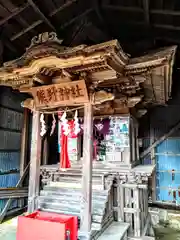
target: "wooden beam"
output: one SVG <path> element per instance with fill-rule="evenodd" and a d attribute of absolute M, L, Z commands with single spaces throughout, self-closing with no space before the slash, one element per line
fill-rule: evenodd
<path fill-rule="evenodd" d="M 81 220 L 81 224 L 80 231 L 86 235 L 88 240 L 89 239 L 90 229 L 91 231 L 92 212 L 91 207 L 92 209 L 92 165 L 93 157 L 92 150 L 93 150 L 92 146 L 93 126 L 93 110 L 92 105 L 89 103 L 84 105 L 84 126 L 83 149 L 83 160 L 82 165 L 83 163 L 82 174 L 82 203 Z"/>
<path fill-rule="evenodd" d="M 149 0 L 143 0 L 144 10 L 142 8 L 136 7 L 126 7 L 122 6 L 104 5 L 102 6 L 103 8 L 118 11 L 136 12 L 138 13 L 147 12 L 148 12 L 152 14 L 166 15 L 179 16 L 180 16 L 180 11 L 166 10 L 160 10 L 152 9 L 154 10 L 149 10 L 148 1 Z M 158 28 L 165 29 L 169 30 L 180 31 L 180 26 L 176 26 L 164 24 L 153 24 L 153 27 Z M 146 18 L 146 23 L 149 22 L 150 18 L 149 14 L 145 14 Z M 142 23 L 138 22 L 135 22 L 132 24 L 136 25 L 140 25 Z"/>
<path fill-rule="evenodd" d="M 100 29 L 91 23 L 90 22 L 88 26 L 87 24 L 86 33 L 86 34 L 90 40 L 94 41 L 96 43 L 104 42 L 109 40 L 109 37 Z"/>
<path fill-rule="evenodd" d="M 15 34 L 11 37 L 11 41 L 13 41 L 17 39 L 23 35 L 34 29 L 36 27 L 43 23 L 43 20 L 40 20 L 36 21 L 28 27 L 19 32 Z M 89 9 L 87 10 L 81 14 L 73 18 L 69 21 L 61 25 L 60 26 L 61 29 L 63 29 L 70 25 L 71 24 L 72 24 L 79 19 L 82 18 L 88 14 L 93 10 L 91 9 Z M 55 13 L 54 14 L 50 13 L 49 16 L 53 16 Z"/>
<path fill-rule="evenodd" d="M 26 9 L 29 5 L 29 3 L 25 3 L 25 4 L 15 10 L 10 14 L 6 17 L 0 20 L 0 26 L 1 26 L 6 23 L 11 19 L 19 14 Z"/>
<path fill-rule="evenodd" d="M 158 15 L 167 15 L 176 16 L 180 16 L 180 11 L 172 10 L 167 10 L 161 9 L 163 10 L 159 9 L 151 9 L 150 12 L 151 14 Z"/>
<path fill-rule="evenodd" d="M 63 29 L 72 24 L 76 21 L 84 17 L 90 13 L 91 11 L 92 13 L 92 9 L 90 9 L 92 8 L 88 9 L 81 14 L 76 16 L 76 17 L 73 18 L 69 21 L 61 25 L 60 28 Z"/>
<path fill-rule="evenodd" d="M 52 11 L 49 16 L 51 17 L 55 15 L 59 12 L 70 6 L 74 3 L 78 1 L 79 0 L 67 0 L 64 4 Z"/>
<path fill-rule="evenodd" d="M 179 122 L 173 127 L 172 127 L 170 131 L 161 137 L 156 141 L 149 147 L 143 152 L 140 154 L 140 158 L 144 158 L 147 154 L 149 154 L 151 150 L 161 143 L 169 137 L 177 130 L 180 128 L 180 122 Z"/>
<path fill-rule="evenodd" d="M 28 2 L 32 7 L 34 10 L 41 18 L 53 31 L 56 31 L 55 27 L 54 27 L 50 21 L 42 12 L 39 8 L 33 1 L 34 0 L 28 0 Z"/>
<path fill-rule="evenodd" d="M 28 204 L 28 212 L 31 213 L 36 209 L 37 205 L 37 198 L 39 194 L 39 187 L 40 173 L 41 153 L 41 146 L 40 127 L 40 113 L 37 111 L 33 113 L 32 124 L 32 135 L 30 163 L 29 185 Z"/>
<path fill-rule="evenodd" d="M 104 23 L 104 19 L 101 13 L 100 8 L 100 4 L 98 0 L 91 0 L 92 6 L 95 11 L 96 14 L 98 18 L 101 23 Z"/>
<path fill-rule="evenodd" d="M 20 176 L 22 176 L 26 165 L 27 165 L 27 152 L 28 148 L 27 150 L 28 144 L 28 138 L 29 132 L 28 134 L 29 118 L 29 109 L 25 108 L 24 111 L 24 116 L 22 129 L 21 134 L 21 147 L 20 164 Z"/>
<path fill-rule="evenodd" d="M 176 31 L 180 31 L 180 26 L 176 26 L 164 24 L 153 24 L 154 27 L 157 28 L 168 30 Z"/>
<path fill-rule="evenodd" d="M 169 37 L 166 35 L 162 36 L 161 34 L 161 36 L 157 36 L 156 39 L 157 40 L 163 40 L 164 42 L 164 40 L 171 43 L 176 44 L 180 44 L 180 39 L 179 39 L 176 37 L 177 38 Z"/>
<path fill-rule="evenodd" d="M 48 143 L 48 136 L 47 133 L 44 139 L 43 137 L 42 144 L 42 165 L 48 165 L 49 148 Z M 45 122 L 49 123 L 48 122 L 48 115 L 45 115 Z"/>
<path fill-rule="evenodd" d="M 33 29 L 37 26 L 41 24 L 42 23 L 44 22 L 41 20 L 39 20 L 35 22 L 27 28 L 24 29 L 16 34 L 12 36 L 10 40 L 13 41 L 17 39 L 26 33 L 27 33 Z"/>
<path fill-rule="evenodd" d="M 144 14 L 145 21 L 148 26 L 150 23 L 150 19 L 149 4 L 149 0 L 143 0 L 143 4 Z"/>
<path fill-rule="evenodd" d="M 76 46 L 82 43 L 82 41 L 81 40 L 87 36 L 85 32 L 85 30 L 88 24 L 87 20 L 84 18 L 79 21 L 78 22 L 75 27 L 71 33 L 72 34 L 69 34 L 68 42 L 68 46 L 74 46 L 72 45 Z"/>
<path fill-rule="evenodd" d="M 123 11 L 132 12 L 143 13 L 144 11 L 142 8 L 138 7 L 127 7 L 121 6 L 107 5 L 102 5 L 103 8 L 106 9 L 118 11 Z"/>

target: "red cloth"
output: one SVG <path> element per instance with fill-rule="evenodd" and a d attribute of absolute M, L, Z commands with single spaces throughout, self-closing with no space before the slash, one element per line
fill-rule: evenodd
<path fill-rule="evenodd" d="M 98 141 L 95 139 L 93 142 L 93 148 L 94 146 L 93 151 L 93 160 L 97 160 L 97 145 Z"/>
<path fill-rule="evenodd" d="M 60 162 L 60 169 L 64 170 L 70 168 L 71 166 L 71 165 L 68 154 L 68 136 L 64 135 L 63 126 L 61 129 L 61 147 Z"/>

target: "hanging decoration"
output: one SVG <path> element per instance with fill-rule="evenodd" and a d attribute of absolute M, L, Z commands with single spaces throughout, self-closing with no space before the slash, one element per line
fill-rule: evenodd
<path fill-rule="evenodd" d="M 51 130 L 50 135 L 51 137 L 54 132 L 56 126 L 56 122 L 55 115 L 53 113 L 53 118 Z"/>
<path fill-rule="evenodd" d="M 62 131 L 61 130 L 62 127 L 61 124 L 62 126 L 61 121 L 62 113 L 60 110 L 58 113 L 58 152 L 61 153 L 61 135 Z"/>
<path fill-rule="evenodd" d="M 66 112 L 64 112 L 62 116 L 60 118 L 61 122 L 60 127 L 61 125 L 61 137 L 60 135 L 61 140 L 60 147 L 61 145 L 60 158 L 60 170 L 65 171 L 67 171 L 65 170 L 71 167 L 71 166 L 68 154 L 68 141 L 69 127 L 68 120 L 66 118 Z"/>
<path fill-rule="evenodd" d="M 40 118 L 41 128 L 40 136 L 43 137 L 45 135 L 47 130 L 46 131 L 46 127 L 44 118 L 44 114 L 41 114 Z"/>
<path fill-rule="evenodd" d="M 101 123 L 97 123 L 99 124 L 95 124 L 96 127 L 98 131 L 101 131 L 103 129 L 104 125 Z"/>
<path fill-rule="evenodd" d="M 68 135 L 70 132 L 69 123 L 68 125 L 68 120 L 66 119 L 67 113 L 66 115 L 66 111 L 65 111 L 62 116 L 61 119 L 63 130 L 63 134 L 67 136 L 68 136 Z"/>
<path fill-rule="evenodd" d="M 76 109 L 74 117 L 74 131 L 75 135 L 78 135 L 80 132 L 81 131 L 79 122 L 78 117 L 78 112 Z"/>

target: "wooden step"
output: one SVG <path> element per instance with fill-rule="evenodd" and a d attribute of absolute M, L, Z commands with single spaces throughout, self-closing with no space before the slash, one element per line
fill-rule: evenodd
<path fill-rule="evenodd" d="M 123 240 L 127 239 L 127 232 L 130 225 L 129 223 L 119 222 L 113 222 L 104 232 L 98 239 L 99 240 L 106 240 L 110 239 L 115 240 Z"/>
<path fill-rule="evenodd" d="M 40 192 L 44 193 L 47 192 L 48 195 L 52 194 L 59 195 L 65 194 L 68 195 L 79 195 L 79 197 L 82 193 L 82 189 L 76 188 L 67 188 L 61 187 L 57 185 L 52 186 L 50 182 L 50 185 L 48 185 L 44 186 L 43 190 Z M 92 194 L 93 197 L 99 196 L 98 197 L 106 198 L 108 195 L 109 191 L 108 190 L 104 190 L 98 191 L 100 190 L 93 189 Z"/>
<path fill-rule="evenodd" d="M 68 209 L 69 210 L 73 213 L 80 213 L 81 207 L 81 200 L 71 199 L 68 201 L 65 196 L 65 198 L 60 200 L 61 199 L 52 196 L 48 197 L 40 196 L 38 199 L 38 204 L 39 208 L 42 208 L 46 206 L 50 207 L 53 209 L 64 210 Z M 92 211 L 94 215 L 102 215 L 104 214 L 106 201 L 99 201 L 98 199 L 92 201 Z"/>
<path fill-rule="evenodd" d="M 144 240 L 155 240 L 155 237 L 145 236 L 141 239 Z"/>

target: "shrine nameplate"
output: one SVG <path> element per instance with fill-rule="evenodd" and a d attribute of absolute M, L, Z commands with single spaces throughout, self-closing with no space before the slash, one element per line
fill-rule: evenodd
<path fill-rule="evenodd" d="M 35 101 L 35 105 L 36 109 L 50 108 L 61 106 L 65 106 L 78 105 L 89 102 L 89 99 L 85 82 L 84 80 L 78 80 L 80 81 L 75 81 L 57 84 L 48 85 L 39 87 L 35 87 L 31 88 L 30 92 L 31 92 L 33 96 Z"/>

